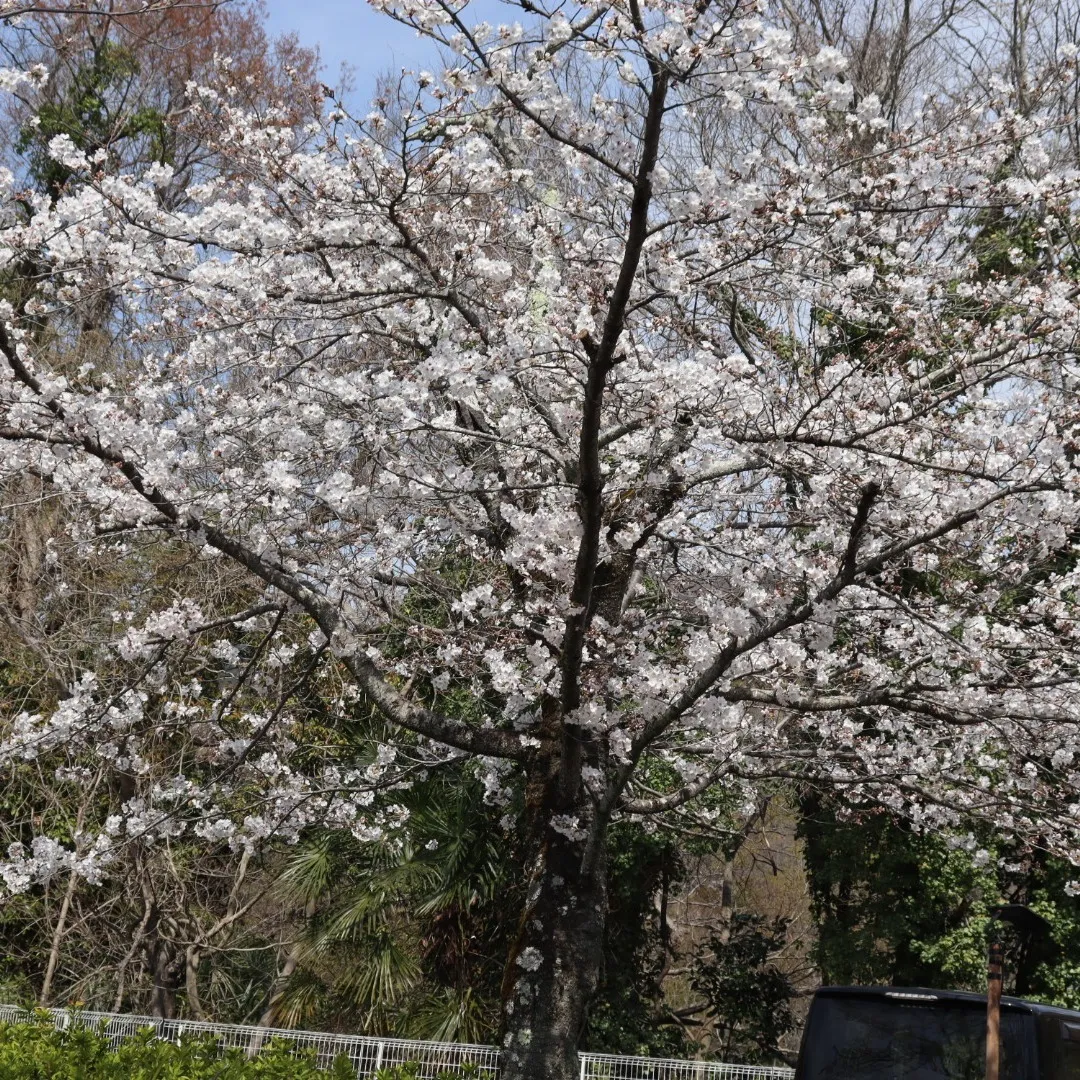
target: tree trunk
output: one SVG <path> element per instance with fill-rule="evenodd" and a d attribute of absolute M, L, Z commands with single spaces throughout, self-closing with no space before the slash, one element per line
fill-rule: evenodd
<path fill-rule="evenodd" d="M 163 1019 L 173 1019 L 176 1014 L 176 996 L 178 981 L 175 974 L 175 964 L 170 960 L 162 963 L 155 974 L 151 1010 L 151 1015 Z"/>
<path fill-rule="evenodd" d="M 538 813 L 532 816 L 528 850 L 535 852 L 526 903 L 519 931 L 509 958 L 503 988 L 503 1042 L 500 1072 L 501 1080 L 575 1080 L 579 1077 L 578 1048 L 587 1019 L 587 1009 L 600 979 L 607 903 L 606 816 L 600 815 L 575 776 L 577 791 L 571 803 L 557 797 L 565 775 L 546 784 L 542 804 L 561 813 Z"/>
<path fill-rule="evenodd" d="M 70 907 L 77 884 L 77 874 L 72 870 L 69 875 L 53 934 L 48 959 L 47 966 L 38 1003 L 40 1008 L 47 1008 L 50 1003 L 54 976 L 58 964 Z"/>
<path fill-rule="evenodd" d="M 156 908 L 148 893 L 144 892 L 145 903 L 143 915 L 136 929 L 132 943 L 117 967 L 116 988 L 112 1011 L 121 1012 L 123 1004 L 126 972 L 129 965 L 141 948 L 144 936 L 148 927 L 155 916 Z"/>
<path fill-rule="evenodd" d="M 296 940 L 290 947 L 283 966 L 278 973 L 271 988 L 266 1005 L 258 1021 L 258 1027 L 271 1027 L 277 1018 L 277 1009 L 283 997 L 289 981 L 299 964 L 302 950 L 302 940 Z M 313 897 L 306 902 L 304 929 L 308 926 L 316 913 L 318 905 L 317 898 Z"/>
<path fill-rule="evenodd" d="M 207 1017 L 202 1007 L 198 984 L 198 976 L 201 959 L 201 952 L 197 945 L 189 945 L 185 952 L 185 982 L 187 1011 L 197 1020 L 205 1021 Z"/>
<path fill-rule="evenodd" d="M 148 965 L 152 980 L 150 1015 L 164 1019 L 173 1019 L 176 1014 L 176 994 L 183 980 L 184 960 L 172 943 L 158 936 L 148 948 L 149 960 Z"/>

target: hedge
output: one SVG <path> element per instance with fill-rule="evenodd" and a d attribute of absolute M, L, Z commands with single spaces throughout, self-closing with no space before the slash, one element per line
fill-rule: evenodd
<path fill-rule="evenodd" d="M 178 1043 L 156 1040 L 150 1028 L 114 1047 L 101 1032 L 76 1025 L 59 1031 L 49 1019 L 23 1023 L 0 1022 L 0 1080 L 357 1080 L 356 1068 L 346 1055 L 340 1055 L 329 1069 L 321 1069 L 314 1063 L 314 1051 L 309 1048 L 297 1049 L 285 1039 L 270 1040 L 254 1058 L 237 1048 L 223 1050 L 213 1038 L 182 1038 Z M 376 1071 L 371 1080 L 415 1080 L 420 1075 L 417 1066 L 407 1065 Z M 464 1076 L 485 1080 L 493 1074 L 469 1068 L 463 1071 L 441 1073 L 438 1080 L 460 1080 Z"/>

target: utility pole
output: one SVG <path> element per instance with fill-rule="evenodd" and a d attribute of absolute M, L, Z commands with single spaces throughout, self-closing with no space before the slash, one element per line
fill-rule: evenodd
<path fill-rule="evenodd" d="M 988 965 L 986 1044 L 986 1080 L 999 1080 L 1000 1064 L 1000 1020 L 1003 971 L 1003 946 L 997 938 L 996 921 L 991 923 L 991 933 L 994 935 L 989 946 Z"/>
<path fill-rule="evenodd" d="M 989 936 L 987 987 L 986 1062 L 986 1080 L 999 1080 L 1001 1057 L 1000 1024 L 1003 977 L 1003 946 L 1000 939 L 1000 928 L 1002 923 L 1010 923 L 1022 935 L 1033 939 L 1037 937 L 1049 938 L 1051 931 L 1050 924 L 1042 917 L 1024 905 L 1010 904 L 992 908 Z"/>

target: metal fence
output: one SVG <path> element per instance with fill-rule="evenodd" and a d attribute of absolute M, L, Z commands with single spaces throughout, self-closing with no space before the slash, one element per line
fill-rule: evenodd
<path fill-rule="evenodd" d="M 740 1065 L 726 1063 L 581 1053 L 581 1080 L 791 1080 L 795 1070 L 783 1067 Z"/>
<path fill-rule="evenodd" d="M 81 1010 L 48 1009 L 55 1025 L 62 1030 L 74 1025 L 100 1030 L 114 1046 L 150 1027 L 159 1039 L 177 1041 L 184 1036 L 215 1038 L 223 1048 L 237 1048 L 253 1055 L 274 1038 L 282 1038 L 302 1049 L 313 1050 L 317 1063 L 325 1069 L 343 1054 L 353 1063 L 358 1077 L 369 1078 L 380 1069 L 413 1062 L 420 1077 L 431 1080 L 441 1073 L 457 1073 L 497 1079 L 499 1068 L 499 1049 L 487 1046 L 346 1035 L 252 1026 L 221 1024 Z M 791 1080 L 793 1070 L 785 1068 L 584 1053 L 580 1055 L 580 1080 Z M 0 1022 L 26 1021 L 32 1014 L 17 1006 L 0 1005 Z"/>

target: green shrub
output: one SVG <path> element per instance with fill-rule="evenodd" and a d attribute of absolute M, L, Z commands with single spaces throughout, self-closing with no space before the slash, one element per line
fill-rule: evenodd
<path fill-rule="evenodd" d="M 73 1024 L 66 1030 L 58 1030 L 46 1013 L 19 1023 L 0 1022 L 0 1080 L 356 1080 L 356 1068 L 345 1054 L 339 1056 L 328 1071 L 316 1066 L 314 1049 L 294 1047 L 287 1039 L 271 1039 L 254 1058 L 241 1049 L 223 1050 L 214 1038 L 182 1037 L 179 1043 L 158 1041 L 149 1027 L 113 1049 L 101 1031 Z M 422 1072 L 416 1063 L 377 1070 L 373 1080 L 419 1080 Z M 459 1069 L 440 1072 L 435 1080 L 491 1080 L 492 1072 L 467 1064 Z"/>
<path fill-rule="evenodd" d="M 465 1064 L 456 1069 L 439 1072 L 434 1080 L 490 1080 L 495 1075 L 491 1071 L 472 1064 Z M 407 1063 L 402 1065 L 379 1069 L 374 1075 L 373 1080 L 420 1080 L 423 1076 L 419 1063 Z"/>
<path fill-rule="evenodd" d="M 50 1021 L 39 1019 L 24 1023 L 0 1023 L 0 1080 L 356 1080 L 355 1068 L 345 1055 L 340 1055 L 329 1071 L 317 1068 L 312 1049 L 296 1050 L 286 1040 L 271 1040 L 254 1059 L 239 1049 L 222 1050 L 213 1038 L 183 1038 L 177 1043 L 156 1040 L 149 1028 L 113 1049 L 101 1032 L 76 1025 L 61 1032 Z"/>

